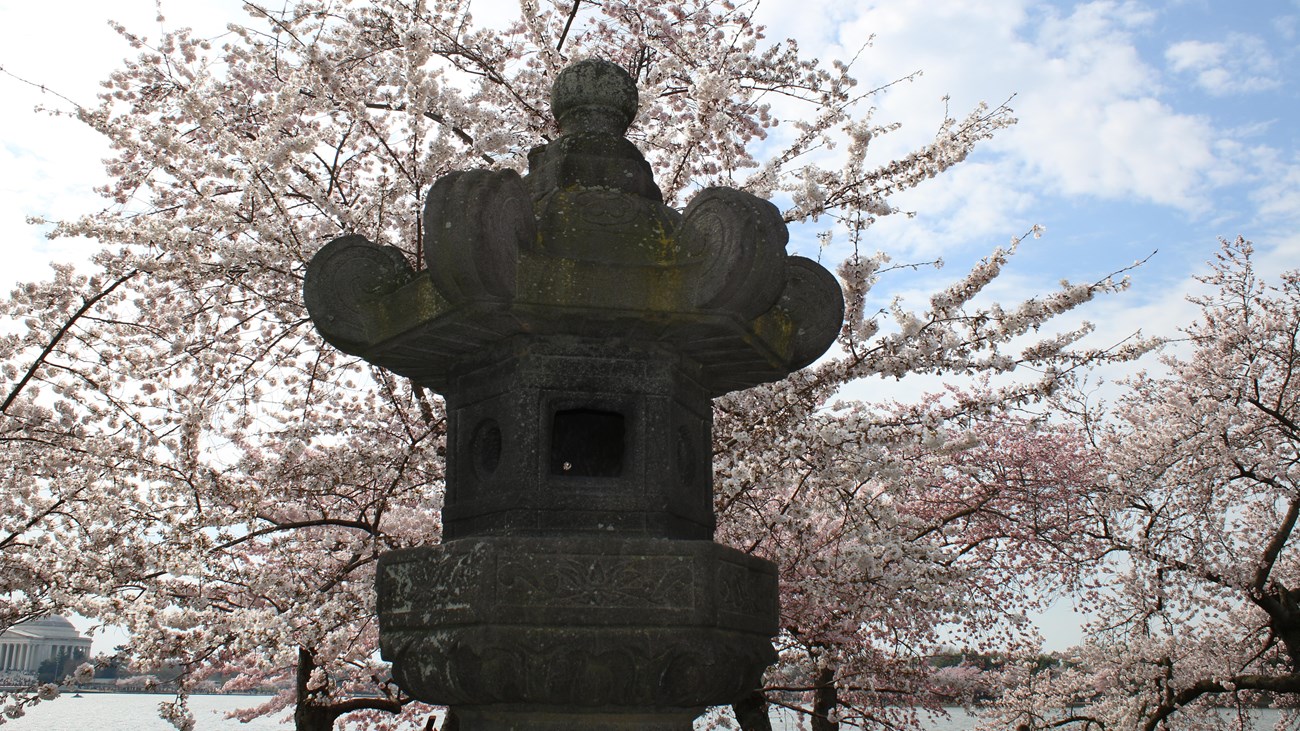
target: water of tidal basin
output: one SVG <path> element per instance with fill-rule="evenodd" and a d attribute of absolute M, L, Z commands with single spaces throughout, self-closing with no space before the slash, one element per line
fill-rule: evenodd
<path fill-rule="evenodd" d="M 157 717 L 158 704 L 172 699 L 170 695 L 136 694 L 86 694 L 79 698 L 65 696 L 30 709 L 25 717 L 9 720 L 3 727 L 3 731 L 154 731 L 175 731 L 174 727 Z M 196 731 L 285 731 L 293 727 L 281 717 L 257 719 L 247 724 L 224 718 L 225 712 L 257 705 L 269 698 L 261 696 L 198 695 L 190 698 L 190 706 L 196 717 Z M 968 731 L 974 728 L 974 719 L 960 709 L 950 709 L 951 719 L 935 719 L 924 726 L 925 731 Z M 1272 728 L 1277 716 L 1275 711 L 1264 710 L 1252 731 L 1265 731 Z M 774 731 L 787 731 L 787 726 L 774 724 Z"/>

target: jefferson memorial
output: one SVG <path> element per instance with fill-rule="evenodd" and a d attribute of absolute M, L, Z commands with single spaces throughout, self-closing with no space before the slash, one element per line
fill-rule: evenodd
<path fill-rule="evenodd" d="M 60 616 L 51 616 L 42 619 L 15 625 L 0 635 L 0 672 L 14 672 L 35 674 L 39 670 L 41 663 L 47 660 L 80 656 L 90 658 L 92 639 L 81 636 L 68 620 Z"/>

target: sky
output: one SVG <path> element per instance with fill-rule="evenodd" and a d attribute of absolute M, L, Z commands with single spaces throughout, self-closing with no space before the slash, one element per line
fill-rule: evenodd
<path fill-rule="evenodd" d="M 1047 230 L 1041 239 L 1027 239 L 990 293 L 1004 302 L 1051 290 L 1061 279 L 1095 280 L 1145 258 L 1128 291 L 1090 304 L 1084 315 L 1097 325 L 1096 343 L 1117 342 L 1139 328 L 1147 335 L 1173 336 L 1197 314 L 1185 299 L 1222 238 L 1246 237 L 1256 244 L 1258 270 L 1267 278 L 1300 263 L 1300 0 L 1125 2 L 1037 2 L 1030 0 L 764 0 L 756 15 L 771 41 L 794 38 L 808 56 L 857 60 L 852 68 L 863 89 L 876 87 L 919 71 L 923 74 L 873 97 L 876 121 L 901 123 L 901 129 L 873 143 L 882 155 L 901 154 L 930 140 L 948 108 L 958 118 L 982 101 L 1010 104 L 1020 122 L 980 148 L 958 167 L 891 201 L 916 216 L 886 216 L 869 231 L 866 244 L 902 263 L 942 258 L 947 266 L 892 283 L 894 292 L 917 298 L 958 277 L 975 261 L 1039 224 Z M 34 106 L 69 109 L 62 97 L 90 104 L 101 80 L 130 50 L 106 22 L 111 17 L 137 32 L 157 33 L 159 6 L 168 27 L 189 26 L 214 37 L 247 15 L 231 0 L 47 0 L 0 0 L 0 99 L 0 289 L 47 275 L 49 261 L 84 262 L 94 243 L 48 240 L 29 217 L 68 218 L 103 207 L 93 188 L 106 182 L 100 164 L 108 147 L 73 119 L 35 112 Z M 1050 650 L 1078 641 L 1078 617 L 1064 604 L 1040 620 Z M 817 232 L 807 227 L 793 232 L 792 247 L 808 247 Z M 501 13 L 503 0 L 474 3 L 480 17 Z"/>

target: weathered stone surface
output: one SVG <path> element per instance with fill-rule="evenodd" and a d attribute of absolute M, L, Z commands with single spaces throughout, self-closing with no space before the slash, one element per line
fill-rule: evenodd
<path fill-rule="evenodd" d="M 499 623 L 524 625 L 602 627 L 617 626 L 715 627 L 769 638 L 777 629 L 776 574 L 771 563 L 709 541 L 676 540 L 615 536 L 576 536 L 568 537 L 478 537 L 387 553 L 381 559 L 378 582 L 382 626 L 395 631 Z"/>
<path fill-rule="evenodd" d="M 667 538 L 709 539 L 713 531 L 710 449 L 711 405 L 694 363 L 668 349 L 652 344 L 557 338 L 512 340 L 511 346 L 485 351 L 483 358 L 456 372 L 449 389 L 448 490 L 443 513 L 445 539 L 476 535 L 636 534 Z"/>
<path fill-rule="evenodd" d="M 576 187 L 623 192 L 662 205 L 662 194 L 654 180 L 650 166 L 635 146 L 625 138 L 609 134 L 585 132 L 564 136 L 551 143 L 534 149 L 530 152 L 528 183 L 535 198 L 541 200 L 553 193 Z M 676 212 L 661 206 L 669 216 Z"/>
<path fill-rule="evenodd" d="M 463 171 L 444 176 L 432 188 L 425 207 L 425 253 L 429 268 L 387 297 L 364 299 L 349 315 L 349 337 L 330 339 L 341 348 L 444 393 L 458 364 L 517 336 L 559 334 L 600 339 L 612 337 L 660 343 L 699 363 L 701 384 L 713 395 L 779 379 L 812 360 L 832 344 L 843 316 L 842 294 L 835 278 L 817 264 L 786 255 L 787 231 L 774 205 L 742 191 L 713 187 L 698 194 L 683 215 L 664 204 L 645 158 L 621 133 L 635 115 L 635 87 L 613 64 L 586 60 L 563 72 L 554 89 L 565 136 L 530 153 L 530 173 L 522 182 L 512 171 Z M 309 271 L 307 290 L 329 289 L 324 262 Z"/>
<path fill-rule="evenodd" d="M 823 354 L 838 334 L 844 317 L 844 302 L 838 284 L 833 275 L 818 263 L 803 257 L 790 256 L 785 259 L 785 278 L 783 291 L 774 309 L 784 314 L 793 327 L 787 342 L 789 362 L 796 370 L 810 364 Z"/>
<path fill-rule="evenodd" d="M 304 282 L 304 302 L 313 321 L 326 340 L 343 350 L 352 352 L 381 337 L 388 328 L 373 316 L 382 309 L 381 298 L 390 294 L 414 278 L 414 272 L 398 249 L 374 244 L 357 234 L 335 239 L 321 249 L 309 263 Z"/>
<path fill-rule="evenodd" d="M 691 731 L 697 710 L 661 709 L 633 713 L 625 712 L 615 713 L 598 711 L 561 713 L 533 708 L 508 708 L 500 706 L 457 706 L 460 731 Z"/>
<path fill-rule="evenodd" d="M 669 541 L 639 538 L 482 538 L 458 540 L 445 545 L 390 553 L 381 558 L 378 581 L 382 651 L 405 689 L 419 699 L 440 703 L 557 704 L 590 710 L 613 706 L 633 708 L 696 708 L 726 702 L 754 686 L 774 654 L 769 641 L 777 628 L 776 575 L 772 564 L 708 541 Z"/>
<path fill-rule="evenodd" d="M 588 131 L 622 135 L 634 120 L 639 104 L 639 95 L 634 80 L 620 68 L 611 63 L 595 59 L 590 59 L 573 64 L 561 72 L 552 87 L 551 98 L 552 112 L 565 134 Z"/>
<path fill-rule="evenodd" d="M 560 73 L 551 96 L 563 136 L 529 153 L 529 175 L 481 170 L 451 173 L 433 184 L 424 212 L 426 272 L 414 273 L 398 251 L 349 235 L 326 245 L 309 266 L 304 291 L 310 315 L 328 342 L 436 390 L 446 396 L 448 420 L 444 544 L 383 555 L 377 577 L 381 648 L 403 690 L 428 703 L 451 705 L 468 731 L 605 729 L 687 731 L 704 706 L 734 702 L 752 693 L 774 653 L 769 639 L 777 632 L 777 579 L 774 565 L 713 543 L 711 400 L 715 395 L 778 379 L 811 362 L 833 343 L 843 318 L 843 296 L 833 275 L 815 262 L 785 253 L 788 234 L 776 206 L 741 191 L 713 187 L 698 194 L 683 214 L 665 205 L 642 153 L 622 135 L 638 110 L 635 83 L 614 64 L 585 60 Z"/>
<path fill-rule="evenodd" d="M 726 705 L 761 685 L 762 671 L 776 658 L 769 639 L 712 628 L 668 627 L 534 627 L 512 624 L 496 624 L 491 626 L 436 628 L 415 631 L 385 630 L 381 640 L 387 648 L 382 657 L 393 663 L 393 678 L 411 696 L 432 704 L 447 704 L 455 707 L 495 705 L 541 711 L 562 709 L 590 712 L 618 709 L 631 713 L 674 708 L 697 716 L 711 705 Z"/>
<path fill-rule="evenodd" d="M 436 288 L 450 304 L 481 299 L 506 299 L 515 295 L 516 264 L 521 251 L 530 249 L 536 237 L 536 227 L 529 193 L 518 174 L 511 170 L 497 171 L 472 170 L 449 173 L 437 181 L 428 194 L 424 211 L 425 253 L 429 276 Z"/>
<path fill-rule="evenodd" d="M 682 231 L 679 235 L 689 257 L 700 261 L 697 276 L 698 282 L 692 292 L 694 304 L 702 309 L 734 312 L 746 320 L 759 317 L 772 308 L 785 284 L 785 250 L 788 234 L 780 213 L 773 204 L 741 191 L 725 188 L 709 188 L 697 194 L 686 209 Z"/>

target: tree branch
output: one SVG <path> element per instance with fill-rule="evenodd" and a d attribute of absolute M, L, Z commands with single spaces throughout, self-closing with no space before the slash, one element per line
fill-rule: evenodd
<path fill-rule="evenodd" d="M 474 138 L 462 128 L 452 123 L 444 116 L 436 112 L 425 110 L 421 114 L 425 117 L 446 127 L 459 139 L 468 146 L 472 147 L 475 143 Z M 385 103 L 365 102 L 365 107 L 369 109 L 402 112 L 407 110 L 406 105 L 394 105 Z M 480 152 L 479 157 L 489 164 L 493 164 L 496 160 L 485 153 Z"/>
<path fill-rule="evenodd" d="M 1262 592 L 1269 575 L 1278 557 L 1291 535 L 1300 514 L 1300 495 L 1290 500 L 1286 514 L 1283 519 L 1282 523 L 1274 533 L 1266 547 L 1252 582 L 1252 588 L 1257 592 Z"/>
<path fill-rule="evenodd" d="M 556 46 L 556 53 L 560 52 L 570 30 L 572 24 L 577 14 L 582 0 L 574 0 L 574 4 L 572 8 Z"/>
<path fill-rule="evenodd" d="M 331 704 L 327 707 L 338 716 L 360 710 L 377 710 L 390 712 L 395 714 L 401 711 L 403 703 L 397 700 L 384 698 L 357 697 Z"/>
<path fill-rule="evenodd" d="M 331 526 L 357 529 L 373 535 L 377 532 L 374 526 L 363 521 L 324 518 L 311 520 L 275 523 L 270 527 L 257 530 L 212 548 L 213 552 L 227 549 L 257 537 L 277 532 L 302 528 Z"/>
<path fill-rule="evenodd" d="M 1252 674 L 1244 674 L 1222 680 L 1202 679 L 1174 694 L 1151 712 L 1143 727 L 1143 731 L 1156 731 L 1167 718 L 1189 703 L 1204 695 L 1234 692 L 1244 690 L 1254 690 L 1278 693 L 1300 693 L 1300 675 L 1294 674 L 1271 676 Z"/>
<path fill-rule="evenodd" d="M 140 270 L 132 270 L 115 281 L 110 285 L 85 301 L 81 307 L 66 321 L 10 392 L 0 407 L 0 414 L 6 413 L 8 409 L 59 343 L 78 321 L 83 316 L 100 301 L 137 274 Z"/>

